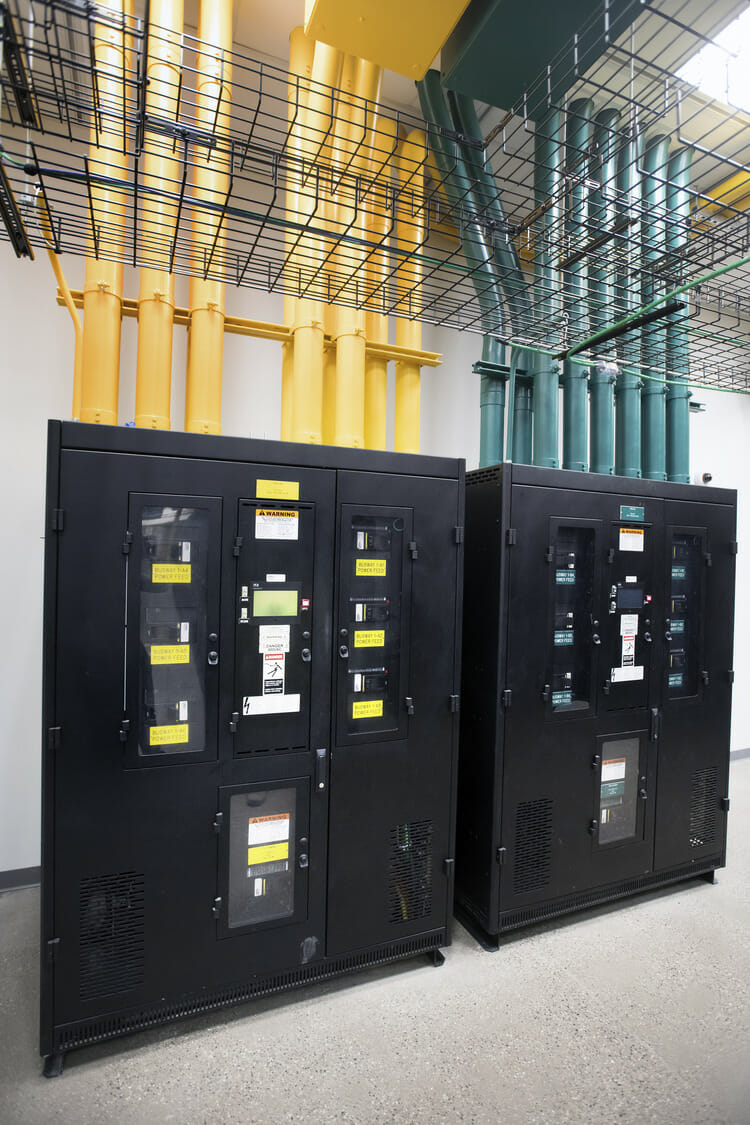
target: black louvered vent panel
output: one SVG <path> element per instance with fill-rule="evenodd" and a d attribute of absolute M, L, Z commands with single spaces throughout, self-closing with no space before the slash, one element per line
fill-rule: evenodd
<path fill-rule="evenodd" d="M 80 936 L 79 991 L 81 1000 L 130 991 L 141 984 L 144 978 L 144 875 L 132 872 L 82 878 L 80 888 Z"/>
<path fill-rule="evenodd" d="M 698 770 L 693 777 L 690 811 L 690 847 L 701 847 L 715 842 L 716 814 L 718 806 L 717 789 L 717 772 L 715 768 Z"/>
<path fill-rule="evenodd" d="M 498 466 L 493 466 L 486 469 L 472 470 L 466 477 L 466 483 L 467 487 L 471 485 L 482 483 L 486 481 L 497 481 L 500 477 L 500 470 Z"/>
<path fill-rule="evenodd" d="M 416 821 L 392 827 L 390 835 L 390 857 L 388 869 L 388 913 L 390 923 L 400 923 L 422 918 L 430 914 L 432 909 L 432 877 L 433 857 L 431 820 Z"/>
<path fill-rule="evenodd" d="M 549 885 L 551 870 L 552 817 L 552 799 L 540 799 L 533 801 L 522 802 L 517 806 L 516 819 L 515 850 L 513 884 L 514 893 L 521 894 L 541 889 Z"/>

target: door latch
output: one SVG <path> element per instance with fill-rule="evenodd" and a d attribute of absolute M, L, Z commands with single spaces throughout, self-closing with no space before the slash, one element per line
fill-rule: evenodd
<path fill-rule="evenodd" d="M 316 751 L 316 789 L 320 792 L 325 791 L 327 783 L 327 748 L 318 748 Z"/>

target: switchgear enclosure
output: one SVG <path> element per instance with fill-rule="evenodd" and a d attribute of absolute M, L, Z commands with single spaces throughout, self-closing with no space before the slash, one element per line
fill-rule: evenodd
<path fill-rule="evenodd" d="M 736 492 L 507 464 L 467 474 L 463 677 L 456 890 L 459 914 L 484 941 L 528 923 L 700 874 L 710 879 L 725 860 L 733 638 Z"/>
<path fill-rule="evenodd" d="M 186 1015 L 419 952 L 433 955 L 450 940 L 457 765 L 459 585 L 462 575 L 463 461 L 50 422 L 46 551 L 41 1051 L 56 1062 L 65 1050 Z"/>

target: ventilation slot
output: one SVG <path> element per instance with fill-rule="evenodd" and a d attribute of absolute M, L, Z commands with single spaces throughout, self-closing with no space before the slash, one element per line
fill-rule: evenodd
<path fill-rule="evenodd" d="M 497 465 L 489 468 L 473 470 L 466 475 L 466 486 L 477 484 L 489 481 L 497 481 L 501 479 L 501 471 Z"/>
<path fill-rule="evenodd" d="M 717 770 L 712 768 L 697 771 L 693 778 L 690 809 L 690 846 L 696 848 L 715 843 L 716 812 L 718 804 L 717 793 Z"/>
<path fill-rule="evenodd" d="M 403 923 L 426 917 L 432 910 L 432 820 L 423 820 L 392 827 L 390 837 L 390 857 L 388 871 L 388 909 L 389 921 L 393 923 Z"/>
<path fill-rule="evenodd" d="M 82 879 L 80 889 L 80 938 L 79 991 L 81 1000 L 131 991 L 144 981 L 144 875 L 130 872 Z"/>
<path fill-rule="evenodd" d="M 550 883 L 551 867 L 552 818 L 552 802 L 549 798 L 519 803 L 516 813 L 515 856 L 513 880 L 514 893 L 519 894 L 528 893 L 545 887 Z"/>
<path fill-rule="evenodd" d="M 238 756 L 240 757 L 252 754 L 271 754 L 296 753 L 304 753 L 309 748 L 305 745 L 299 745 L 297 746 L 262 747 L 239 751 Z"/>

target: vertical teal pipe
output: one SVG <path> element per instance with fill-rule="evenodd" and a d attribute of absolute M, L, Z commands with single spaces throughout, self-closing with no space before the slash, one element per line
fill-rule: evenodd
<path fill-rule="evenodd" d="M 637 373 L 628 363 L 635 351 L 640 362 L 640 330 L 627 334 L 627 343 L 621 343 L 622 362 L 615 386 L 615 472 L 620 476 L 641 477 L 641 381 Z M 617 178 L 619 197 L 618 209 L 622 217 L 640 219 L 641 192 L 640 173 L 641 138 L 633 126 L 633 134 L 621 144 L 618 154 L 618 171 Z M 615 286 L 615 320 L 640 308 L 641 293 L 636 274 L 640 249 L 636 225 L 625 232 L 621 243 Z"/>
<path fill-rule="evenodd" d="M 497 464 L 503 462 L 506 394 L 505 378 L 482 370 L 480 389 L 480 467 Z M 485 335 L 483 343 L 481 370 L 482 365 L 490 364 L 496 367 L 505 362 L 504 347 L 494 336 Z"/>
<path fill-rule="evenodd" d="M 556 318 L 559 307 L 559 271 L 556 263 L 559 256 L 562 209 L 561 196 L 563 148 L 561 141 L 563 118 L 561 111 L 553 106 L 536 122 L 534 187 L 536 208 L 545 207 L 544 212 L 538 220 L 534 236 L 535 247 L 534 270 L 534 317 L 541 325 Z M 559 380 L 558 361 L 536 352 L 533 358 L 534 392 L 533 465 L 559 468 L 558 445 Z"/>
<path fill-rule="evenodd" d="M 616 377 L 612 365 L 596 365 L 590 373 L 590 472 L 613 475 L 614 467 L 615 436 L 614 431 L 614 386 Z"/>
<path fill-rule="evenodd" d="M 609 108 L 601 111 L 596 115 L 595 121 L 591 178 L 599 186 L 592 190 L 589 201 L 589 224 L 593 235 L 612 229 L 616 221 L 615 189 L 616 185 L 616 159 L 620 110 Z M 614 471 L 614 373 L 605 365 L 598 365 L 590 371 L 590 471 L 612 475 Z M 614 320 L 613 311 L 614 280 L 610 262 L 612 247 L 608 244 L 600 250 L 593 252 L 589 259 L 587 279 L 592 332 L 601 330 Z"/>
<path fill-rule="evenodd" d="M 643 305 L 649 305 L 664 288 L 657 282 L 650 268 L 657 260 L 662 259 L 666 248 L 667 169 L 670 141 L 668 136 L 655 135 L 646 142 L 643 160 L 643 212 L 641 236 L 644 271 L 642 276 L 641 299 Z M 642 334 L 642 367 L 645 377 L 641 398 L 642 474 L 645 479 L 666 480 L 666 389 L 661 380 L 666 358 L 666 328 L 660 327 Z"/>
<path fill-rule="evenodd" d="M 517 376 L 516 381 L 514 408 L 513 448 L 512 459 L 515 463 L 526 464 L 532 463 L 534 412 L 533 407 L 534 384 L 531 378 Z"/>
<path fill-rule="evenodd" d="M 686 330 L 680 322 L 686 319 L 689 310 L 681 310 L 671 316 L 666 329 L 666 362 L 668 379 L 678 381 L 668 384 L 666 406 L 666 454 L 667 480 L 684 483 L 689 483 L 689 401 L 691 393 L 687 385 L 681 385 L 683 380 L 687 381 L 690 375 L 689 346 Z M 667 224 L 667 252 L 674 255 L 687 240 L 690 211 L 690 198 L 688 189 L 693 149 L 682 148 L 669 159 L 668 170 L 667 207 L 669 216 Z M 677 259 L 671 263 L 672 276 L 677 273 Z"/>
<path fill-rule="evenodd" d="M 572 253 L 589 240 L 587 227 L 588 193 L 587 183 L 592 139 L 594 103 L 589 99 L 580 99 L 572 102 L 568 108 L 566 134 L 566 171 L 571 178 L 566 211 L 566 247 Z M 561 380 L 563 388 L 563 468 L 584 471 L 588 469 L 587 443 L 588 429 L 587 409 L 588 369 L 565 360 Z M 573 337 L 584 338 L 590 333 L 587 299 L 587 261 L 585 257 L 569 266 L 565 283 L 565 307 L 569 317 L 569 332 Z"/>

